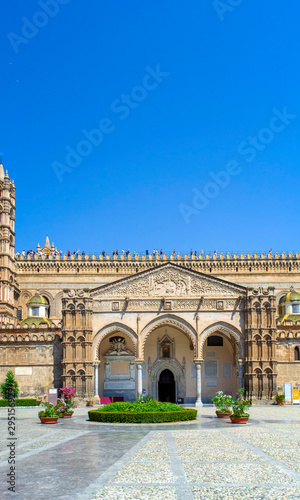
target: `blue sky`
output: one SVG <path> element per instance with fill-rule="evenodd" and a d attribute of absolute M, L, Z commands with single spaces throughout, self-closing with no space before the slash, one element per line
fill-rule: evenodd
<path fill-rule="evenodd" d="M 79 249 L 88 252 L 127 248 L 141 251 L 154 248 L 169 250 L 268 251 L 299 250 L 298 218 L 300 105 L 299 88 L 299 5 L 292 2 L 235 0 L 182 2 L 167 0 L 163 2 L 76 0 L 15 1 L 1 4 L 1 121 L 0 150 L 3 154 L 4 166 L 15 181 L 17 192 L 16 245 L 19 250 L 35 248 L 38 242 L 42 244 L 47 233 L 56 246 L 64 251 Z M 77 153 L 76 158 L 67 158 L 67 150 Z M 228 165 L 236 167 L 228 172 Z"/>

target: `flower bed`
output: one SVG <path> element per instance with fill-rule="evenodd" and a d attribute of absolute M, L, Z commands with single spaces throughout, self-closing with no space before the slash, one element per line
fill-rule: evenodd
<path fill-rule="evenodd" d="M 169 403 L 162 403 L 154 400 L 149 402 L 137 401 L 132 403 L 126 402 L 118 402 L 106 405 L 104 408 L 88 411 L 89 419 L 93 421 L 111 423 L 151 423 L 174 422 L 191 420 L 195 420 L 197 417 L 197 410 L 193 409 L 185 409 L 175 404 Z"/>

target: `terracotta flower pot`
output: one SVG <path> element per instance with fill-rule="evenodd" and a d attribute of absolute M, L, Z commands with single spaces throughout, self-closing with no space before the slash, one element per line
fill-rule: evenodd
<path fill-rule="evenodd" d="M 237 424 L 246 424 L 249 418 L 250 417 L 234 417 L 233 415 L 229 417 L 231 418 L 230 419 L 232 423 Z"/>
<path fill-rule="evenodd" d="M 39 417 L 42 424 L 56 424 L 57 422 L 59 417 Z"/>
<path fill-rule="evenodd" d="M 93 403 L 87 403 L 87 406 L 92 407 L 93 405 Z"/>
<path fill-rule="evenodd" d="M 61 413 L 60 418 L 70 418 L 72 417 L 72 413 L 71 412 L 69 413 Z"/>
<path fill-rule="evenodd" d="M 230 412 L 216 412 L 217 417 L 220 418 L 229 418 L 231 414 Z"/>
<path fill-rule="evenodd" d="M 278 400 L 277 402 L 276 400 L 276 404 L 281 406 L 284 405 L 284 401 L 282 401 Z"/>

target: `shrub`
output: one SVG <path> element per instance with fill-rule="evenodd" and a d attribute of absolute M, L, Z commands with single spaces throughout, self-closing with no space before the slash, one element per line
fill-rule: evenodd
<path fill-rule="evenodd" d="M 181 411 L 165 411 L 132 412 L 120 411 L 116 412 L 108 411 L 106 412 L 101 410 L 92 410 L 88 412 L 89 418 L 92 421 L 110 423 L 155 423 L 172 422 L 194 420 L 197 418 L 197 410 L 191 409 L 186 409 L 182 408 Z"/>
<path fill-rule="evenodd" d="M 156 412 L 180 412 L 185 410 L 181 406 L 171 403 L 159 402 L 155 400 L 151 400 L 148 402 L 144 402 L 141 400 L 137 401 L 131 402 L 118 402 L 105 405 L 102 409 L 96 411 L 107 412 L 128 412 L 133 413 Z"/>
<path fill-rule="evenodd" d="M 15 379 L 14 380 L 14 375 L 12 371 L 11 370 L 7 373 L 5 381 L 1 384 L 1 393 L 3 398 L 6 399 L 14 399 L 18 397 L 19 392 L 18 385 Z"/>
<path fill-rule="evenodd" d="M 153 397 L 150 395 L 142 395 L 137 397 L 136 396 L 135 402 L 148 402 L 153 401 Z"/>
<path fill-rule="evenodd" d="M 278 394 L 275 396 L 275 400 L 278 401 L 285 401 L 285 395 L 283 394 Z"/>
<path fill-rule="evenodd" d="M 40 401 L 38 401 L 35 399 L 20 399 L 22 398 L 15 400 L 15 406 L 38 406 L 40 405 Z M 5 407 L 10 406 L 10 403 L 8 399 L 1 399 L 0 402 L 0 407 Z"/>

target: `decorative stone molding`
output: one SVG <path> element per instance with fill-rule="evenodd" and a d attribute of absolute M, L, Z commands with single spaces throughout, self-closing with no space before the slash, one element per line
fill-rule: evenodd
<path fill-rule="evenodd" d="M 223 300 L 213 299 L 190 299 L 172 299 L 172 312 L 181 311 L 203 311 L 201 310 L 229 311 L 244 310 L 244 301 L 238 298 L 236 299 L 227 299 Z M 124 306 L 125 302 L 124 300 L 119 300 L 121 311 L 124 307 L 125 312 L 141 312 L 145 311 L 162 312 L 167 311 L 161 299 L 154 299 L 150 300 L 146 299 L 131 299 L 126 305 L 126 310 Z M 114 301 L 109 299 L 101 300 L 96 299 L 93 303 L 93 309 L 94 313 L 101 312 L 109 312 L 113 311 L 113 307 Z M 219 302 L 223 302 L 223 307 L 221 308 L 217 306 Z M 165 303 L 169 301 L 167 299 Z"/>

